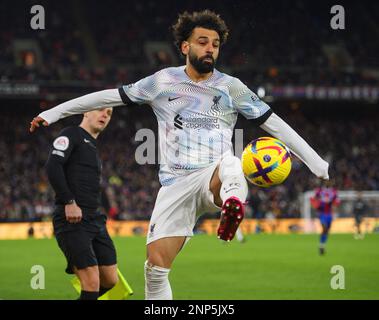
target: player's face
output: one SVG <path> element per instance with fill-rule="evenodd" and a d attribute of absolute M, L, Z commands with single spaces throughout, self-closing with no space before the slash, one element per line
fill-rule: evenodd
<path fill-rule="evenodd" d="M 112 114 L 113 110 L 112 108 L 102 108 L 104 109 L 100 109 L 92 111 L 87 113 L 87 119 L 91 128 L 96 132 L 102 132 L 107 126 L 111 119 Z"/>
<path fill-rule="evenodd" d="M 187 55 L 189 62 L 198 73 L 202 74 L 212 72 L 215 66 L 219 53 L 220 43 L 220 39 L 218 34 L 216 31 L 199 27 L 196 27 L 189 38 L 188 41 L 184 41 L 182 45 L 182 50 L 185 55 Z"/>

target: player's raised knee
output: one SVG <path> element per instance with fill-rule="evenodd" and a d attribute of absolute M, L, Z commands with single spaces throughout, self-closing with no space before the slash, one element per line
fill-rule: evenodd
<path fill-rule="evenodd" d="M 226 177 L 231 176 L 243 175 L 243 173 L 240 159 L 237 157 L 231 155 L 227 155 L 229 156 L 224 157 L 221 162 L 219 168 L 219 177 L 221 181 L 225 180 Z"/>

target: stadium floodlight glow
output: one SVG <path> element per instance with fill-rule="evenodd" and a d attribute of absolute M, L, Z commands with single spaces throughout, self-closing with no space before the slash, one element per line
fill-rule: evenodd
<path fill-rule="evenodd" d="M 265 97 L 265 89 L 262 87 L 258 87 L 257 92 L 258 97 L 262 99 L 263 98 Z"/>

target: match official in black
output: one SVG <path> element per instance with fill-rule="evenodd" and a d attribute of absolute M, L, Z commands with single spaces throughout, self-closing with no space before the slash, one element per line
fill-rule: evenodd
<path fill-rule="evenodd" d="M 80 280 L 82 290 L 79 300 L 95 300 L 116 284 L 118 280 L 115 248 L 106 228 L 106 216 L 100 212 L 101 201 L 100 178 L 102 165 L 97 151 L 96 140 L 99 134 L 107 127 L 112 115 L 112 108 L 105 108 L 85 113 L 81 124 L 76 127 L 68 127 L 62 130 L 59 135 L 54 141 L 46 165 L 48 179 L 56 194 L 56 206 L 53 216 L 53 226 L 57 241 L 67 260 L 66 272 L 70 274 L 75 273 Z"/>

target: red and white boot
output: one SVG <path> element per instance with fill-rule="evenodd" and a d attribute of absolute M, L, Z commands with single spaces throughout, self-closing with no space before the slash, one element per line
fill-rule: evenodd
<path fill-rule="evenodd" d="M 220 224 L 217 232 L 218 238 L 227 241 L 231 241 L 234 237 L 237 230 L 240 224 L 244 217 L 245 208 L 243 203 L 236 197 L 232 196 L 225 201 L 222 207 Z"/>

